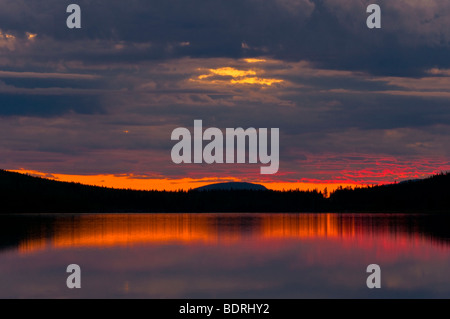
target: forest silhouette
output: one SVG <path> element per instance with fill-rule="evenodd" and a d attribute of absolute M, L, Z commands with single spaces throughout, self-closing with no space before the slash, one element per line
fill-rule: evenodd
<path fill-rule="evenodd" d="M 191 212 L 438 212 L 450 210 L 450 173 L 443 173 L 424 179 L 385 185 L 354 188 L 339 188 L 328 196 L 317 190 L 304 191 L 298 190 L 279 191 L 267 190 L 221 190 L 199 191 L 194 190 L 184 191 L 141 191 L 125 189 L 116 189 L 57 181 L 6 171 L 0 169 L 0 213 L 79 213 L 98 212 Z"/>

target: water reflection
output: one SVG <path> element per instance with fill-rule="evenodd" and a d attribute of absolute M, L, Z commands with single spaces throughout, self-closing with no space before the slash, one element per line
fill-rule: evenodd
<path fill-rule="evenodd" d="M 440 227 L 443 217 L 430 215 L 344 214 L 147 214 L 88 214 L 84 215 L 51 215 L 2 217 L 2 224 L 9 232 L 2 231 L 3 237 L 17 238 L 17 249 L 23 253 L 50 248 L 128 246 L 149 243 L 176 243 L 193 244 L 200 242 L 211 245 L 238 242 L 244 239 L 293 239 L 322 238 L 359 239 L 380 236 L 399 242 L 403 240 L 428 240 L 444 245 L 450 243 L 449 238 L 433 231 L 432 226 Z M 424 223 L 433 219 L 437 221 Z M 16 230 L 16 234 L 10 234 Z"/>
<path fill-rule="evenodd" d="M 444 215 L 370 214 L 96 214 L 62 215 L 26 215 L 0 216 L 0 297 L 82 297 L 209 298 L 213 297 L 232 298 L 371 297 L 450 297 L 450 276 L 446 274 L 450 264 L 449 218 Z M 64 287 L 65 265 L 78 262 L 84 270 L 85 289 L 71 293 Z M 371 263 L 379 263 L 383 270 L 383 290 L 370 292 L 365 286 L 365 267 Z"/>

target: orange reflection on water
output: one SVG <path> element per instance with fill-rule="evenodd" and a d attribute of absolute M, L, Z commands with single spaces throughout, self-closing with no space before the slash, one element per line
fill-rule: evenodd
<path fill-rule="evenodd" d="M 299 215 L 285 214 L 279 215 L 271 215 L 264 219 L 262 230 L 262 236 L 266 238 L 281 238 L 292 237 L 296 238 L 339 237 L 354 237 L 356 233 L 354 219 L 339 219 L 338 214 L 301 214 Z"/>
<path fill-rule="evenodd" d="M 175 243 L 190 244 L 200 243 L 208 245 L 237 243 L 245 238 L 257 240 L 302 239 L 308 238 L 343 239 L 351 239 L 348 243 L 364 245 L 371 245 L 371 240 L 375 235 L 388 245 L 399 245 L 402 241 L 421 241 L 425 239 L 420 234 L 416 233 L 405 236 L 406 233 L 385 223 L 375 225 L 373 220 L 365 225 L 361 224 L 361 219 L 356 215 L 324 214 L 93 214 L 64 216 L 56 218 L 46 236 L 42 234 L 22 239 L 19 244 L 19 253 L 26 253 L 46 249 L 62 249 L 76 247 L 94 247 L 131 246 L 141 244 Z"/>
<path fill-rule="evenodd" d="M 339 221 L 336 214 L 303 214 L 299 215 L 283 214 L 264 215 L 258 214 L 227 214 L 223 215 L 207 214 L 100 214 L 98 215 L 79 215 L 72 218 L 61 218 L 57 220 L 50 238 L 27 238 L 20 242 L 19 251 L 25 253 L 43 249 L 49 245 L 54 248 L 128 246 L 146 243 L 158 243 L 179 242 L 183 243 L 200 242 L 205 244 L 228 243 L 236 242 L 247 236 L 265 239 L 276 238 L 296 237 L 300 238 L 309 237 L 330 237 L 355 236 L 355 223 Z"/>
<path fill-rule="evenodd" d="M 52 240 L 52 245 L 57 248 L 66 247 L 78 247 L 82 246 L 86 247 L 95 246 L 103 247 L 114 246 L 130 246 L 136 244 L 159 242 L 217 242 L 217 233 L 208 223 L 208 219 L 200 215 L 180 214 L 126 215 L 107 214 L 105 215 L 91 215 L 83 216 L 77 220 L 74 227 L 67 229 L 64 228 L 65 221 L 61 221 L 62 227 L 57 226 L 57 230 Z"/>
<path fill-rule="evenodd" d="M 76 223 L 76 227 L 66 229 L 64 225 L 58 226 L 52 241 L 53 247 L 106 246 L 131 245 L 144 243 L 179 242 L 202 242 L 207 244 L 226 243 L 240 241 L 246 234 L 241 224 L 242 220 L 236 215 L 222 216 L 219 221 L 217 214 L 179 214 L 123 215 L 107 214 L 101 215 L 82 216 Z M 249 214 L 248 217 L 256 217 L 251 219 L 251 236 L 265 239 L 295 237 L 299 238 L 314 237 L 355 237 L 355 222 L 349 219 L 339 220 L 337 214 L 303 214 L 299 215 L 283 214 L 267 215 L 263 217 L 259 215 Z"/>
<path fill-rule="evenodd" d="M 34 239 L 26 239 L 20 242 L 18 249 L 19 253 L 24 254 L 28 253 L 32 253 L 32 252 L 45 249 L 48 245 L 48 242 L 46 238 L 36 238 Z"/>

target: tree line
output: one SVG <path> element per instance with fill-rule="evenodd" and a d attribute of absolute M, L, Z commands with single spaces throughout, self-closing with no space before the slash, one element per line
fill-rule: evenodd
<path fill-rule="evenodd" d="M 260 190 L 168 191 L 140 191 L 125 189 L 116 189 L 56 181 L 0 170 L 0 212 L 5 213 L 22 212 L 26 213 L 79 212 L 346 212 L 362 212 L 366 211 L 389 212 L 405 211 L 410 212 L 435 211 L 450 211 L 450 173 L 443 173 L 421 180 L 385 185 L 353 188 L 339 188 L 328 196 L 317 190 L 306 191 L 294 190 L 284 191 Z"/>

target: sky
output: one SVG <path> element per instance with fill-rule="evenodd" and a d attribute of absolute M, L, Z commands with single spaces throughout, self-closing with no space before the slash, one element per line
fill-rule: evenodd
<path fill-rule="evenodd" d="M 241 181 L 261 183 L 272 189 L 329 187 L 386 183 L 419 178 L 450 169 L 450 2 L 438 0 L 167 0 L 91 1 L 87 0 L 0 0 L 0 168 L 53 178 L 106 186 L 146 189 L 188 189 L 219 181 Z M 172 131 L 181 126 L 192 130 L 195 119 L 202 120 L 204 127 L 231 128 L 280 128 L 280 169 L 275 175 L 260 175 L 260 164 L 173 164 L 170 155 L 175 142 L 170 139 Z M 366 8 L 371 2 L 381 6 L 382 29 L 368 29 Z M 81 7 L 81 29 L 68 29 L 66 7 L 75 2 Z"/>

